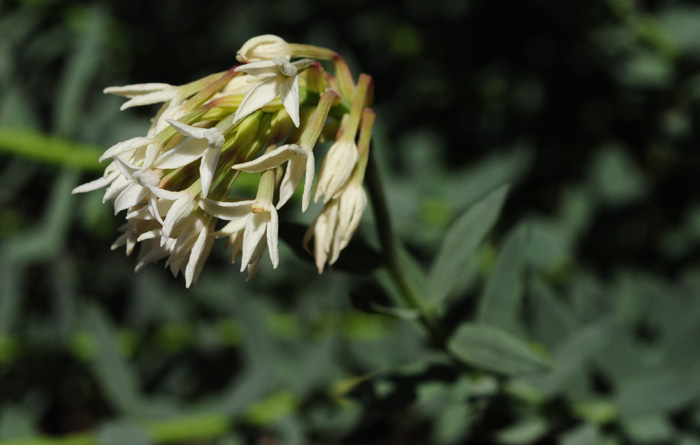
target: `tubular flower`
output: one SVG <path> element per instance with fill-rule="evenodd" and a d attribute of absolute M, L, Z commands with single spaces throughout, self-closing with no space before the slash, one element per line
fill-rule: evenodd
<path fill-rule="evenodd" d="M 371 131 L 375 117 L 374 112 L 368 108 L 363 111 L 362 126 L 358 143 L 359 153 L 359 161 L 356 165 L 351 178 L 336 195 L 326 205 L 307 232 L 304 238 L 304 247 L 314 237 L 314 256 L 319 273 L 322 273 L 326 263 L 331 265 L 336 262 L 342 249 L 346 247 L 359 226 L 362 215 L 367 205 L 367 199 L 366 194 L 362 186 L 369 153 L 369 143 Z"/>
<path fill-rule="evenodd" d="M 259 78 L 253 79 L 255 83 L 244 97 L 234 117 L 234 121 L 240 120 L 252 112 L 266 105 L 274 99 L 279 96 L 295 126 L 299 127 L 299 64 L 293 64 L 283 57 L 278 57 L 270 61 L 266 60 L 254 62 L 239 66 L 234 70 Z"/>
<path fill-rule="evenodd" d="M 127 97 L 121 109 L 162 103 L 147 133 L 115 144 L 104 152 L 99 161 L 108 161 L 103 176 L 75 188 L 72 193 L 83 193 L 105 188 L 103 202 L 112 201 L 115 214 L 126 210 L 126 221 L 111 248 L 124 247 L 128 256 L 138 248 L 136 271 L 148 264 L 163 260 L 174 276 L 183 275 L 187 288 L 196 283 L 216 239 L 227 238 L 232 261 L 241 258 L 241 271 L 248 270 L 249 279 L 254 275 L 264 257 L 268 256 L 274 269 L 279 265 L 278 233 L 279 223 L 278 210 L 294 199 L 295 191 L 304 183 L 301 198 L 302 211 L 306 211 L 310 203 L 316 171 L 317 141 L 326 140 L 339 128 L 334 143 L 322 162 L 315 198 L 325 195 L 323 208 L 307 234 L 305 244 L 313 238 L 317 266 L 320 272 L 326 263 L 334 263 L 359 226 L 367 201 L 362 185 L 371 125 L 366 125 L 371 83 L 369 76 L 361 75 L 356 86 L 348 68 L 341 57 L 329 49 L 289 43 L 277 36 L 265 35 L 251 38 L 238 52 L 237 58 L 242 64 L 184 85 L 148 83 L 106 88 L 105 93 Z M 239 176 L 261 172 L 256 197 L 234 196 L 232 190 Z M 335 72 L 327 73 L 317 59 L 332 59 Z"/>

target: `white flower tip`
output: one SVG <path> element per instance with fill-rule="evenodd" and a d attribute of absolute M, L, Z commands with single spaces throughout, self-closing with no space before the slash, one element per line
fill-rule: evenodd
<path fill-rule="evenodd" d="M 284 57 L 288 60 L 291 56 L 291 52 L 286 41 L 275 35 L 267 34 L 254 37 L 245 42 L 238 52 L 236 57 L 239 62 L 244 63 L 267 60 L 271 60 L 277 57 Z"/>

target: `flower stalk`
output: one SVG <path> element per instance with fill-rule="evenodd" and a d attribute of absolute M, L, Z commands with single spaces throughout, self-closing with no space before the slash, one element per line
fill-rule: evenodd
<path fill-rule="evenodd" d="M 445 343 L 445 335 L 438 321 L 433 308 L 424 302 L 424 297 L 420 292 L 411 282 L 401 264 L 398 239 L 393 229 L 389 209 L 380 174 L 375 157 L 370 149 L 368 159 L 366 175 L 366 182 L 374 217 L 377 233 L 381 247 L 383 264 L 392 280 L 396 286 L 402 299 L 399 303 L 417 312 L 421 323 L 425 330 L 439 346 Z"/>

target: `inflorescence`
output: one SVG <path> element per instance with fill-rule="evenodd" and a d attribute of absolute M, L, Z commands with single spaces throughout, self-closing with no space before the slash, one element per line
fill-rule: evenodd
<path fill-rule="evenodd" d="M 249 39 L 237 53 L 238 64 L 226 72 L 213 74 L 179 87 L 159 82 L 106 88 L 104 92 L 128 97 L 120 109 L 163 102 L 146 135 L 118 143 L 104 152 L 99 161 L 111 160 L 102 177 L 75 188 L 72 193 L 83 193 L 107 187 L 102 202 L 113 201 L 115 214 L 126 210 L 126 222 L 111 249 L 124 246 L 129 256 L 139 244 L 136 272 L 147 264 L 167 258 L 165 265 L 176 275 L 183 273 L 187 288 L 196 282 L 216 238 L 227 238 L 232 262 L 241 256 L 241 271 L 248 269 L 248 278 L 252 277 L 267 247 L 273 267 L 278 266 L 278 209 L 287 204 L 303 180 L 302 211 L 306 211 L 310 202 L 314 177 L 318 178 L 313 201 L 322 200 L 324 207 L 306 233 L 304 246 L 313 239 L 313 254 L 320 274 L 326 264 L 333 264 L 356 231 L 367 203 L 363 184 L 375 114 L 369 107 L 372 99 L 372 80 L 362 73 L 356 84 L 345 60 L 332 50 L 303 44 L 291 44 L 274 35 L 264 35 Z M 255 198 L 234 196 L 232 188 L 241 174 L 259 173 L 259 185 Z M 316 143 L 333 140 L 317 175 L 314 154 Z M 331 60 L 334 75 L 325 71 L 319 60 Z"/>

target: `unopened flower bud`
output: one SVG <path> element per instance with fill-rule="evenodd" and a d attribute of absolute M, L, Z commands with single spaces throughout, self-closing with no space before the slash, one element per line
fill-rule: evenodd
<path fill-rule="evenodd" d="M 239 62 L 244 63 L 255 62 L 259 61 L 272 60 L 278 57 L 290 58 L 291 52 L 287 43 L 281 38 L 274 35 L 268 34 L 251 38 L 245 43 L 237 53 L 236 57 Z"/>

